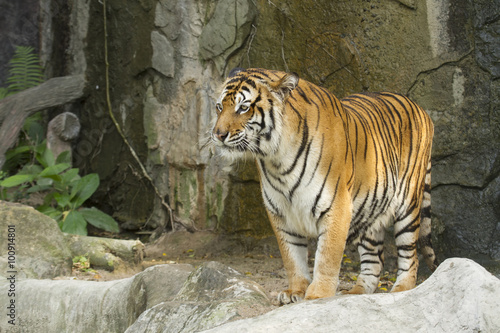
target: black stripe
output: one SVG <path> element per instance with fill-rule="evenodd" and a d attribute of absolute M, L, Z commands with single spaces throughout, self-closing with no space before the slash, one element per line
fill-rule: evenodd
<path fill-rule="evenodd" d="M 288 244 L 300 247 L 307 247 L 308 245 L 309 244 L 304 244 L 300 243 L 292 242 L 286 240 L 286 241 Z"/>
<path fill-rule="evenodd" d="M 322 135 L 322 138 L 320 150 L 316 164 L 313 171 L 311 172 L 311 176 L 307 185 L 311 184 L 312 180 L 313 180 L 317 170 L 322 160 L 322 156 L 324 145 L 324 132 Z"/>
<path fill-rule="evenodd" d="M 301 115 L 295 107 L 287 100 L 287 106 L 291 108 L 296 114 L 298 118 L 298 125 L 297 132 L 300 132 L 300 130 L 302 126 L 302 121 L 303 119 Z"/>
<path fill-rule="evenodd" d="M 291 189 L 289 193 L 289 201 L 291 202 L 294 193 L 300 184 L 302 180 L 306 170 L 308 158 L 309 155 L 312 142 L 312 139 L 308 144 L 304 158 L 304 161 L 301 173 L 299 177 L 294 185 Z"/>
<path fill-rule="evenodd" d="M 402 245 L 398 245 L 397 247 L 397 251 L 406 251 L 408 252 L 415 251 L 416 247 L 416 243 L 411 243 L 413 244 Z M 400 256 L 399 254 L 398 252 L 398 256 Z"/>
<path fill-rule="evenodd" d="M 298 93 L 307 104 L 311 104 L 311 101 L 301 87 L 297 87 L 293 90 L 295 91 L 299 92 Z"/>
<path fill-rule="evenodd" d="M 316 223 L 318 224 L 322 219 L 325 214 L 329 211 L 331 210 L 333 203 L 336 197 L 336 194 L 337 192 L 340 179 L 340 176 L 337 181 L 333 196 L 332 195 L 332 199 L 330 203 L 325 210 L 320 213 Z"/>
<path fill-rule="evenodd" d="M 255 83 L 252 79 L 247 79 L 243 82 L 246 83 L 252 87 L 252 88 L 257 89 L 257 87 Z"/>
<path fill-rule="evenodd" d="M 401 235 L 405 233 L 413 233 L 419 228 L 420 224 L 421 223 L 418 223 L 420 219 L 420 216 L 417 215 L 412 221 L 408 223 L 405 227 L 400 230 L 395 234 L 395 238 L 397 238 Z"/>
<path fill-rule="evenodd" d="M 296 233 L 285 230 L 281 228 L 278 228 L 278 230 L 287 234 L 294 237 L 301 239 L 305 239 L 308 238 L 304 236 Z"/>
<path fill-rule="evenodd" d="M 323 192 L 325 185 L 332 167 L 332 161 L 330 161 L 330 164 L 326 175 L 324 179 L 323 183 L 319 192 L 316 197 L 312 210 L 313 217 L 315 215 L 316 211 L 317 205 Z"/>
<path fill-rule="evenodd" d="M 269 177 L 270 176 L 264 163 L 262 159 L 259 159 L 259 163 L 261 168 L 262 174 L 263 174 L 265 179 L 274 190 L 279 193 L 283 195 L 285 194 L 279 189 L 275 186 Z M 272 177 L 281 184 L 283 185 L 284 183 L 280 178 Z"/>
<path fill-rule="evenodd" d="M 308 127 L 307 122 L 304 122 L 302 139 L 297 153 L 291 166 L 285 171 L 281 174 L 284 176 L 289 174 L 294 170 L 298 160 L 306 148 L 309 130 Z"/>
<path fill-rule="evenodd" d="M 317 98 L 319 100 L 320 100 L 322 105 L 325 106 L 326 106 L 326 103 L 322 95 L 321 96 L 321 91 L 318 91 L 317 87 L 312 85 L 309 86 L 310 89 Z"/>
<path fill-rule="evenodd" d="M 272 202 L 265 191 L 261 191 L 263 192 L 263 195 L 265 202 L 272 208 L 270 209 L 273 214 L 279 217 L 283 217 L 283 215 L 280 211 Z"/>
<path fill-rule="evenodd" d="M 376 240 L 369 238 L 365 236 L 361 239 L 361 242 L 363 242 L 365 241 L 374 247 L 376 247 L 384 244 L 384 241 L 382 240 Z M 369 249 L 365 247 L 367 250 L 371 250 Z"/>

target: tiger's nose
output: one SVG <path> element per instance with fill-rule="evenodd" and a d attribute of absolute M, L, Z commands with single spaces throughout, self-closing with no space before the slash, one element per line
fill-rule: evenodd
<path fill-rule="evenodd" d="M 220 132 L 218 129 L 217 132 L 215 134 L 216 138 L 222 142 L 224 142 L 227 137 L 228 137 L 229 133 L 230 132 Z"/>

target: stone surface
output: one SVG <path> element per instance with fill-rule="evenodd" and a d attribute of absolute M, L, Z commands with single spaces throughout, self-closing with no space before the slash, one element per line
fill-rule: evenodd
<path fill-rule="evenodd" d="M 382 294 L 347 296 L 305 302 L 280 308 L 262 316 L 233 322 L 207 331 L 213 333 L 250 332 L 254 333 L 281 332 L 431 332 L 495 332 L 500 330 L 500 319 L 497 314 L 500 303 L 500 281 L 482 267 L 471 260 L 458 258 L 451 258 L 442 263 L 431 277 L 416 288 L 407 292 Z"/>
<path fill-rule="evenodd" d="M 17 306 L 16 326 L 10 326 L 5 319 L 0 322 L 0 329 L 4 332 L 117 332 L 124 332 L 136 319 L 142 312 L 162 302 L 172 299 L 178 292 L 193 269 L 192 265 L 160 265 L 151 267 L 144 271 L 130 278 L 105 282 L 80 281 L 72 280 L 37 280 L 29 279 L 16 281 L 16 295 L 15 299 Z M 7 293 L 1 293 L 0 298 L 2 304 L 8 304 Z M 7 281 L 1 281 L 0 285 L 3 291 L 7 286 Z"/>
<path fill-rule="evenodd" d="M 500 15 L 499 2 L 494 0 L 482 0 L 473 2 L 477 14 L 474 18 L 475 36 L 475 51 L 478 63 L 478 64 L 496 78 L 500 77 Z"/>
<path fill-rule="evenodd" d="M 258 284 L 246 278 L 234 270 L 217 262 L 210 262 L 203 265 L 191 274 L 179 292 L 172 301 L 162 303 L 144 312 L 126 332 L 163 332 L 167 333 L 195 332 L 213 327 L 234 320 L 263 313 L 271 309 L 271 304 L 267 297 Z"/>
<path fill-rule="evenodd" d="M 71 275 L 72 259 L 71 252 L 59 227 L 55 221 L 49 217 L 37 211 L 31 207 L 0 201 L 0 244 L 3 249 L 7 248 L 9 225 L 15 228 L 15 238 L 13 243 L 15 244 L 15 270 L 18 278 L 52 278 L 61 275 Z M 8 256 L 6 251 L 2 251 L 2 255 L 0 258 L 0 274 L 3 275 L 12 270 L 8 268 Z"/>
<path fill-rule="evenodd" d="M 167 38 L 156 31 L 151 32 L 151 41 L 153 50 L 152 61 L 152 67 L 159 72 L 167 77 L 173 77 L 175 73 L 174 50 L 170 42 Z"/>
<path fill-rule="evenodd" d="M 167 332 L 193 332 L 214 327 L 232 320 L 258 315 L 268 311 L 273 307 L 260 286 L 227 266 L 211 261 L 195 270 L 191 265 L 174 264 L 153 266 L 140 273 L 125 279 L 103 282 L 68 280 L 46 280 L 24 279 L 15 281 L 16 298 L 10 298 L 3 292 L 0 297 L 1 304 L 8 304 L 10 299 L 14 299 L 16 303 L 16 325 L 11 327 L 6 320 L 0 321 L 0 330 L 7 332 Z M 3 279 L 0 283 L 1 290 L 6 290 L 10 282 Z"/>
<path fill-rule="evenodd" d="M 80 131 L 81 127 L 78 117 L 72 113 L 64 112 L 55 117 L 48 123 L 46 139 L 47 139 L 47 148 L 51 150 L 55 159 L 64 151 L 68 151 L 70 154 L 69 160 L 71 161 L 71 141 L 77 137 Z"/>
<path fill-rule="evenodd" d="M 225 67 L 229 56 L 241 47 L 250 34 L 252 24 L 256 17 L 257 13 L 257 9 L 253 1 L 247 0 L 220 0 L 217 3 L 213 16 L 204 27 L 199 40 L 200 54 L 201 58 L 205 60 L 212 59 L 217 67 L 219 73 L 224 73 Z"/>

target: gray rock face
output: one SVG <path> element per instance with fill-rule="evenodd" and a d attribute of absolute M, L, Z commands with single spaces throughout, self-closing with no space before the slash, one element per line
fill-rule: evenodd
<path fill-rule="evenodd" d="M 498 19 L 500 12 L 499 2 L 494 0 L 481 0 L 479 1 L 474 1 L 474 7 L 478 14 L 475 18 L 474 22 L 476 38 L 475 49 L 477 60 L 481 67 L 488 71 L 493 76 L 496 78 L 500 77 L 500 20 Z"/>
<path fill-rule="evenodd" d="M 415 289 L 400 293 L 345 296 L 301 303 L 283 307 L 259 317 L 234 322 L 206 331 L 207 333 L 240 332 L 264 333 L 271 332 L 312 332 L 319 333 L 326 332 L 403 332 L 500 332 L 500 318 L 497 313 L 500 303 L 500 281 L 476 263 L 468 259 L 452 258 L 442 263 L 431 277 Z"/>
<path fill-rule="evenodd" d="M 229 267 L 213 262 L 201 266 L 196 270 L 190 265 L 160 265 L 151 267 L 133 277 L 115 281 L 101 282 L 66 280 L 41 280 L 27 279 L 15 282 L 17 311 L 16 325 L 12 326 L 4 320 L 0 322 L 0 331 L 13 332 L 163 332 L 193 332 L 211 328 L 229 321 L 263 313 L 271 309 L 271 304 L 258 284 L 249 280 Z M 1 304 L 10 304 L 6 293 L 1 293 L 0 298 Z M 9 282 L 4 279 L 0 283 L 1 290 L 6 290 Z"/>
<path fill-rule="evenodd" d="M 16 288 L 17 319 L 15 327 L 3 320 L 0 323 L 0 329 L 9 332 L 124 332 L 136 319 L 145 310 L 159 303 L 173 298 L 181 288 L 184 282 L 193 269 L 191 265 L 161 265 L 152 267 L 130 278 L 115 281 L 101 282 L 65 280 L 36 280 L 30 279 L 17 281 Z M 8 304 L 7 293 L 2 293 L 0 300 L 2 304 Z M 7 283 L 2 281 L 1 287 L 4 291 Z"/>
<path fill-rule="evenodd" d="M 168 333 L 195 332 L 217 326 L 232 320 L 244 318 L 249 314 L 254 315 L 266 312 L 271 308 L 271 304 L 258 284 L 245 278 L 239 273 L 228 267 L 216 262 L 210 262 L 192 273 L 182 288 L 172 301 L 164 302 L 144 312 L 138 319 L 126 332 L 130 333 L 137 332 L 163 332 Z"/>
<path fill-rule="evenodd" d="M 257 9 L 252 1 L 246 0 L 222 0 L 218 2 L 213 16 L 204 27 L 199 40 L 200 54 L 203 59 L 212 59 L 220 73 L 224 73 L 225 66 L 230 55 L 243 45 L 244 42 L 250 33 L 252 24 L 257 15 Z"/>
<path fill-rule="evenodd" d="M 8 234 L 9 230 L 8 226 L 13 226 L 15 230 L 15 238 L 13 243 L 15 244 L 15 265 L 14 269 L 17 273 L 17 278 L 52 278 L 61 275 L 71 275 L 72 259 L 71 252 L 58 225 L 54 220 L 30 207 L 27 206 L 0 201 L 0 244 L 2 249 L 7 249 Z M 8 252 L 2 251 L 0 259 L 0 274 L 3 274 L 12 269 L 8 269 Z"/>
<path fill-rule="evenodd" d="M 167 38 L 156 31 L 153 31 L 151 35 L 151 41 L 153 50 L 152 61 L 152 67 L 159 72 L 167 77 L 173 77 L 175 73 L 174 50 L 170 42 Z"/>

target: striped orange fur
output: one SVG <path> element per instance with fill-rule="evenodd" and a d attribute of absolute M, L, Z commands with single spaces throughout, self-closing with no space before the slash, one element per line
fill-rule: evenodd
<path fill-rule="evenodd" d="M 335 295 L 341 263 L 346 242 L 356 242 L 360 254 L 361 270 L 355 286 L 349 293 L 371 293 L 377 287 L 382 270 L 385 227 L 393 223 L 398 254 L 398 276 L 392 291 L 408 290 L 415 286 L 418 266 L 417 247 L 418 242 L 429 266 L 434 270 L 436 261 L 430 238 L 430 161 L 433 131 L 433 124 L 424 110 L 404 96 L 391 93 L 366 93 L 353 95 L 340 100 L 325 89 L 299 78 L 297 74 L 261 69 L 235 69 L 227 77 L 216 105 L 217 119 L 212 131 L 212 141 L 225 156 L 238 158 L 248 156 L 255 159 L 260 173 L 262 194 L 271 224 L 276 235 L 289 281 L 289 288 L 278 295 L 281 304 Z M 307 241 L 309 237 L 317 238 L 317 249 L 312 280 L 307 265 Z"/>

